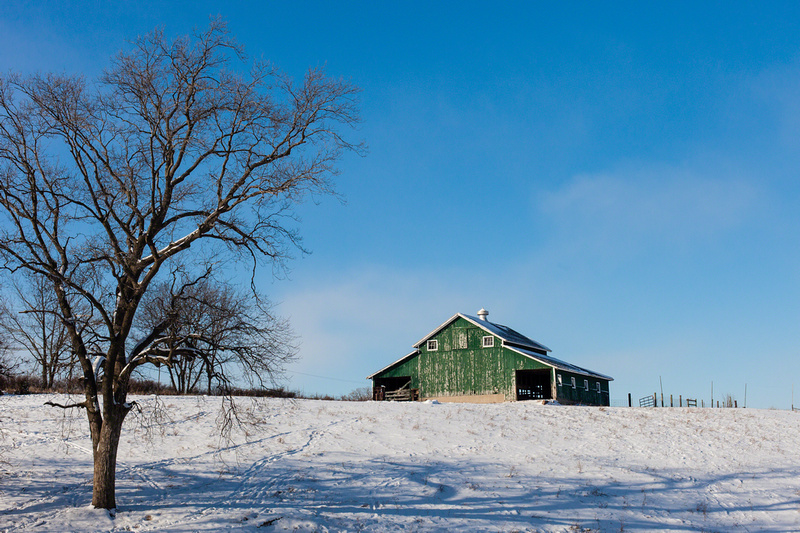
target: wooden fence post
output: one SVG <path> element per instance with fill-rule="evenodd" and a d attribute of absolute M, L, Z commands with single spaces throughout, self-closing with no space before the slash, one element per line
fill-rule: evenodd
<path fill-rule="evenodd" d="M 632 407 L 632 398 L 631 393 L 628 393 L 628 406 L 631 407 Z"/>
<path fill-rule="evenodd" d="M 679 407 L 682 407 L 682 395 L 679 395 Z"/>
<path fill-rule="evenodd" d="M 674 407 L 673 402 L 673 396 L 674 395 L 670 394 L 670 407 Z"/>
<path fill-rule="evenodd" d="M 654 401 L 654 407 L 658 407 L 657 394 L 658 393 L 654 393 L 653 397 Z"/>

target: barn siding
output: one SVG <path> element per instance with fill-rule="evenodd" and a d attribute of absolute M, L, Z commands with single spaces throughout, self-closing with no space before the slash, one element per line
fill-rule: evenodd
<path fill-rule="evenodd" d="M 555 374 L 561 374 L 562 378 L 562 385 L 559 386 L 556 378 L 556 399 L 563 403 L 568 403 L 598 405 L 609 405 L 609 385 L 608 381 L 600 380 L 580 374 L 572 373 L 556 369 Z M 585 391 L 584 380 L 589 380 L 589 391 Z M 596 393 L 596 385 L 599 381 L 601 388 L 601 394 Z M 576 388 L 572 389 L 571 380 L 574 377 L 576 381 Z"/>
<path fill-rule="evenodd" d="M 508 400 L 515 399 L 514 378 L 516 370 L 550 368 L 545 365 L 502 347 L 502 340 L 495 336 L 495 346 L 491 348 L 483 348 L 483 337 L 490 334 L 459 317 L 455 322 L 430 339 L 438 341 L 438 351 L 428 351 L 427 341 L 420 346 L 420 354 L 404 362 L 381 373 L 379 377 L 412 376 L 412 388 L 418 388 L 421 397 L 429 397 L 465 395 L 503 394 Z M 466 335 L 466 348 L 462 348 L 463 339 Z"/>
<path fill-rule="evenodd" d="M 411 383 L 410 388 L 415 389 L 420 389 L 419 368 L 419 357 L 415 356 L 407 360 L 380 373 L 376 378 L 384 378 L 410 376 L 411 378 Z"/>

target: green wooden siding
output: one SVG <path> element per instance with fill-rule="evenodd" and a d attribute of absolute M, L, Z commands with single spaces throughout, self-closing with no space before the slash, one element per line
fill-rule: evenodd
<path fill-rule="evenodd" d="M 609 405 L 609 383 L 608 381 L 556 369 L 555 371 L 556 377 L 560 374 L 562 378 L 562 383 L 560 387 L 556 381 L 556 399 L 564 403 L 574 403 L 594 405 Z M 590 389 L 586 392 L 584 380 L 588 380 Z M 571 378 L 575 378 L 576 388 L 572 388 Z M 599 382 L 601 391 L 598 395 L 597 388 Z"/>
<path fill-rule="evenodd" d="M 504 394 L 511 400 L 514 396 L 514 370 L 548 368 L 548 367 L 503 347 L 499 338 L 495 338 L 495 346 L 491 348 L 482 348 L 483 337 L 488 336 L 485 331 L 459 318 L 463 325 L 445 329 L 434 337 L 439 343 L 439 350 L 428 352 L 427 343 L 420 347 L 419 364 L 419 375 L 423 376 L 420 394 L 426 397 L 456 395 Z M 466 349 L 453 349 L 454 339 L 466 331 L 468 345 Z"/>
<path fill-rule="evenodd" d="M 415 389 L 420 389 L 419 368 L 419 363 L 418 356 L 415 356 L 395 366 L 393 366 L 386 370 L 375 376 L 377 378 L 388 378 L 409 376 L 411 379 L 411 383 L 410 388 Z"/>
<path fill-rule="evenodd" d="M 427 341 L 419 347 L 420 354 L 381 373 L 376 378 L 411 376 L 412 388 L 418 388 L 422 397 L 461 395 L 505 394 L 507 399 L 513 399 L 515 395 L 514 384 L 515 370 L 549 368 L 545 365 L 502 347 L 502 340 L 495 336 L 494 347 L 483 349 L 483 337 L 492 335 L 459 317 L 455 322 L 430 339 L 438 341 L 438 350 L 429 351 Z"/>

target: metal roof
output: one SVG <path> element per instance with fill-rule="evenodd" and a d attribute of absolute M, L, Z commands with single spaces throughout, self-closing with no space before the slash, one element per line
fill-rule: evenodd
<path fill-rule="evenodd" d="M 368 376 L 366 379 L 373 379 L 374 376 L 410 358 L 420 353 L 419 349 L 414 351 L 406 355 L 394 362 L 390 364 Z"/>
<path fill-rule="evenodd" d="M 548 355 L 544 355 L 516 346 L 506 345 L 507 348 L 542 363 L 560 370 L 568 372 L 606 380 L 613 381 L 612 377 L 588 370 L 557 359 Z"/>
<path fill-rule="evenodd" d="M 434 336 L 459 317 L 464 319 L 487 332 L 499 337 L 504 343 L 526 347 L 547 352 L 552 352 L 549 348 L 525 336 L 506 326 L 498 324 L 469 315 L 458 313 L 452 317 L 422 339 L 412 346 L 418 348 L 430 338 Z"/>

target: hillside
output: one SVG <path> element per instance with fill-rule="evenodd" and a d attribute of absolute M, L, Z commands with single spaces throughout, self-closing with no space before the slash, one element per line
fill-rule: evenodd
<path fill-rule="evenodd" d="M 214 432 L 220 398 L 161 397 L 170 414 L 160 427 L 144 416 L 129 419 L 121 446 L 117 482 L 118 512 L 113 520 L 103 511 L 91 509 L 91 454 L 82 413 L 65 414 L 44 405 L 47 396 L 4 397 L 0 397 L 0 531 L 316 531 L 788 531 L 800 529 L 800 413 L 745 409 L 660 409 L 545 406 L 530 402 L 488 405 L 321 402 L 305 400 L 241 400 L 242 414 L 256 425 L 234 433 L 234 443 L 222 442 Z M 146 414 L 154 398 L 138 398 Z"/>

